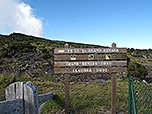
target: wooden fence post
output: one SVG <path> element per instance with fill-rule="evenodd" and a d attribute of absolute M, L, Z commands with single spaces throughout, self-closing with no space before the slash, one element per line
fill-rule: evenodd
<path fill-rule="evenodd" d="M 17 103 L 14 103 L 18 101 L 12 102 L 9 103 L 12 104 L 10 108 L 10 109 L 8 109 L 11 113 L 12 114 L 21 114 L 23 111 L 23 82 L 16 82 L 12 84 L 7 87 L 5 91 L 6 95 L 6 100 L 9 101 L 7 100 L 12 100 L 21 99 L 19 101 L 21 102 L 18 102 L 18 107 L 17 107 L 16 106 Z M 6 108 L 7 108 L 10 106 L 8 105 Z M 14 108 L 15 110 L 10 110 Z M 9 113 L 8 111 L 7 113 Z M 15 108 L 16 107 L 16 109 L 15 109 Z"/>
<path fill-rule="evenodd" d="M 23 112 L 26 114 L 38 114 L 38 93 L 37 88 L 33 83 L 29 81 L 29 82 L 24 83 L 22 82 L 16 82 L 7 87 L 6 92 L 6 100 L 9 100 L 22 99 L 22 102 L 20 106 L 22 107 L 21 110 L 18 111 L 19 114 Z"/>
<path fill-rule="evenodd" d="M 29 81 L 30 82 L 16 82 L 12 84 L 11 84 L 7 87 L 5 91 L 6 93 L 6 101 L 0 101 L 0 114 L 38 114 L 38 106 L 47 101 L 53 98 L 54 94 L 52 93 L 42 94 L 38 96 L 38 92 L 37 88 L 33 83 Z"/>
<path fill-rule="evenodd" d="M 38 93 L 37 88 L 33 83 L 29 81 L 30 82 L 26 82 L 24 85 L 24 110 L 25 114 L 38 114 Z"/>

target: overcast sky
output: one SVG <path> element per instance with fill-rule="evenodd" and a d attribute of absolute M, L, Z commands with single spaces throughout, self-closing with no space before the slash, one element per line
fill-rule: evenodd
<path fill-rule="evenodd" d="M 110 46 L 112 42 L 116 42 L 118 47 L 131 47 L 143 49 L 147 49 L 152 48 L 152 0 L 0 0 L 0 34 L 9 34 L 13 32 L 18 32 L 32 35 L 36 36 L 40 36 L 48 39 L 69 41 L 86 43 L 103 45 L 106 46 Z"/>

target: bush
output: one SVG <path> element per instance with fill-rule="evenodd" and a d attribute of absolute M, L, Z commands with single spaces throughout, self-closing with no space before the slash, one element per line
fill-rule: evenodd
<path fill-rule="evenodd" d="M 47 59 L 51 58 L 51 55 L 48 53 L 44 53 L 42 56 L 42 58 L 47 60 Z"/>
<path fill-rule="evenodd" d="M 16 41 L 14 42 L 10 42 L 7 46 L 3 46 L 1 50 L 3 53 L 4 58 L 6 56 L 11 56 L 15 54 L 16 53 L 23 53 L 35 51 L 36 47 L 31 45 L 29 42 L 23 41 L 17 41 L 19 42 Z"/>
<path fill-rule="evenodd" d="M 148 75 L 148 71 L 145 67 L 145 66 L 138 63 L 131 63 L 133 64 L 129 64 L 128 67 L 128 71 L 132 76 L 142 79 L 146 79 L 144 78 Z"/>
<path fill-rule="evenodd" d="M 16 81 L 16 74 L 15 73 L 11 73 L 11 74 L 5 72 L 5 73 L 0 74 L 0 87 L 3 88 L 7 87 L 7 86 Z"/>

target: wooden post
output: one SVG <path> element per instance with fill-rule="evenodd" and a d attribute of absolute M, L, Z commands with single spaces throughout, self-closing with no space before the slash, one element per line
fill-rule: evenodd
<path fill-rule="evenodd" d="M 68 114 L 69 112 L 69 75 L 65 75 L 65 113 Z M 70 46 L 67 44 L 65 44 L 65 48 L 68 48 Z"/>
<path fill-rule="evenodd" d="M 112 83 L 111 96 L 111 114 L 116 114 L 116 78 L 117 74 L 116 73 L 112 73 Z"/>
<path fill-rule="evenodd" d="M 37 88 L 33 83 L 29 81 L 28 83 L 27 81 L 24 85 L 24 113 L 27 114 L 38 114 L 38 93 Z"/>
<path fill-rule="evenodd" d="M 54 94 L 53 93 L 43 94 L 38 96 L 37 88 L 33 83 L 29 81 L 30 82 L 16 82 L 11 84 L 7 87 L 5 91 L 6 93 L 6 101 L 1 101 L 0 104 L 0 114 L 38 114 L 38 106 L 47 101 L 53 98 Z"/>
<path fill-rule="evenodd" d="M 116 73 L 112 73 L 112 81 L 111 94 L 111 114 L 116 114 L 116 80 L 117 74 Z M 112 48 L 116 48 L 116 43 L 112 43 L 111 46 Z"/>
<path fill-rule="evenodd" d="M 69 75 L 65 75 L 65 113 L 68 114 L 69 110 Z"/>
<path fill-rule="evenodd" d="M 22 99 L 17 99 L 15 100 L 1 101 L 0 102 L 0 114 L 23 114 L 23 103 Z"/>
<path fill-rule="evenodd" d="M 112 48 L 116 48 L 116 43 L 113 42 L 111 45 Z"/>
<path fill-rule="evenodd" d="M 68 44 L 65 45 L 65 48 L 57 49 L 54 50 L 54 73 L 57 74 L 65 74 L 65 105 L 66 113 L 68 112 L 69 108 L 69 76 L 66 74 L 73 74 L 80 73 L 78 74 L 91 73 L 93 74 L 98 73 L 112 73 L 112 83 L 111 106 L 111 114 L 116 114 L 116 73 L 121 72 L 126 72 L 127 68 L 126 69 L 127 64 L 126 60 L 127 60 L 126 54 L 122 54 L 127 52 L 127 48 L 117 48 L 117 47 L 116 43 L 112 43 L 111 46 L 111 48 L 68 48 Z M 95 53 L 100 53 L 99 55 Z M 92 61 L 94 60 L 99 60 L 97 61 Z M 69 54 L 73 54 L 72 56 Z M 107 65 L 105 64 L 107 61 Z M 86 61 L 86 64 L 82 64 L 85 63 Z M 89 58 L 91 57 L 92 59 Z M 105 67 L 100 67 L 103 66 Z M 103 63 L 104 61 L 104 65 Z"/>
<path fill-rule="evenodd" d="M 23 92 L 24 94 L 23 89 L 23 84 L 25 83 L 21 82 L 17 82 L 10 84 L 6 89 L 5 91 L 6 95 L 6 100 L 12 100 L 19 99 L 23 99 Z"/>
<path fill-rule="evenodd" d="M 23 95 L 24 91 L 23 93 L 23 84 L 25 83 L 21 82 L 16 82 L 12 84 L 11 84 L 7 87 L 5 91 L 6 95 L 6 102 L 5 100 L 2 104 L 3 106 L 3 112 L 2 112 L 1 112 L 2 110 L 1 111 L 2 106 L 1 109 L 0 107 L 0 113 L 3 113 L 4 112 L 7 113 L 15 114 L 19 114 L 23 113 L 24 110 L 22 109 L 24 109 L 23 104 L 23 97 L 24 99 Z"/>

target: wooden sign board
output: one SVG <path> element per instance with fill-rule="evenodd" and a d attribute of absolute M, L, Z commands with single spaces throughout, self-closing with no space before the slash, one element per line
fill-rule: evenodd
<path fill-rule="evenodd" d="M 62 62 L 54 62 L 54 66 L 57 67 L 74 67 L 72 66 L 78 67 L 89 66 L 87 67 L 92 66 L 106 66 L 109 67 L 107 66 L 113 67 L 111 66 L 120 67 L 126 67 L 127 65 L 127 61 L 80 61 L 74 62 L 72 61 L 68 62 L 70 61 L 66 61 Z"/>
<path fill-rule="evenodd" d="M 107 67 L 100 68 L 102 67 L 98 67 L 94 68 L 55 68 L 54 71 L 56 73 L 60 73 L 69 74 L 70 72 L 70 74 L 85 73 L 111 73 L 122 72 L 126 72 L 127 70 L 127 68 L 125 67 L 113 67 L 109 68 Z"/>
<path fill-rule="evenodd" d="M 112 45 L 112 48 L 77 48 L 71 49 L 73 48 L 68 48 L 68 45 L 64 46 L 66 47 L 62 49 L 55 49 L 54 52 L 54 73 L 58 74 L 82 74 L 87 73 L 91 74 L 106 73 L 113 73 L 112 76 L 112 88 L 111 107 L 111 114 L 115 114 L 116 112 L 116 73 L 121 72 L 127 72 L 127 55 L 126 57 L 127 48 L 116 48 L 116 44 L 114 42 Z M 65 77 L 65 110 L 66 114 L 68 114 L 69 106 L 69 76 L 67 75 Z"/>
<path fill-rule="evenodd" d="M 85 53 L 126 53 L 127 51 L 127 49 L 125 48 L 77 48 L 73 49 L 67 48 L 63 48 L 65 49 L 55 49 L 54 52 L 56 54 L 68 54 L 77 53 L 75 54 L 80 53 L 78 54 Z"/>
<path fill-rule="evenodd" d="M 111 57 L 109 60 L 126 60 L 127 58 L 126 54 L 111 54 L 110 53 Z M 71 60 L 71 55 L 54 55 L 54 60 L 56 61 L 61 60 L 66 61 L 67 60 Z M 108 58 L 106 56 L 110 54 L 100 54 L 101 55 L 94 54 L 90 54 L 94 56 L 92 60 L 107 60 L 106 58 Z M 90 60 L 92 59 L 89 59 L 89 57 L 90 53 L 89 55 L 87 54 L 83 55 L 75 55 L 75 58 L 77 58 L 73 60 Z"/>
<path fill-rule="evenodd" d="M 65 48 L 61 49 L 55 49 L 54 52 L 54 73 L 58 74 L 61 73 L 67 73 L 71 74 L 78 73 L 103 73 L 122 72 L 127 72 L 126 68 L 125 68 L 127 65 L 127 57 L 125 53 L 127 52 L 127 49 L 125 48 L 83 48 L 76 48 L 72 49 L 68 48 Z M 121 67 L 116 70 L 112 70 L 114 69 L 118 68 L 116 67 Z M 87 68 L 82 68 L 85 67 Z M 106 68 L 101 68 L 104 67 Z M 110 67 L 112 68 L 107 68 Z"/>

